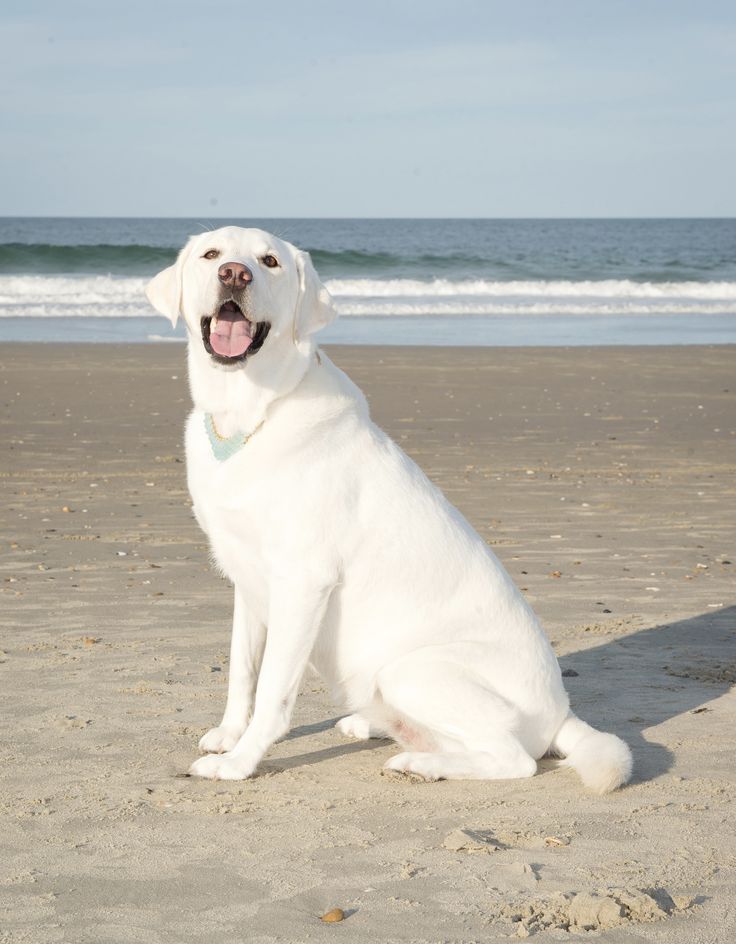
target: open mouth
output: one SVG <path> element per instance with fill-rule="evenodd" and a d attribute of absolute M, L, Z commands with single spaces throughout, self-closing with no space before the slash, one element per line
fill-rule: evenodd
<path fill-rule="evenodd" d="M 235 301 L 231 300 L 224 303 L 215 315 L 205 316 L 201 319 L 201 329 L 203 344 L 208 353 L 219 363 L 229 364 L 244 360 L 258 351 L 263 345 L 271 326 L 269 322 L 251 322 L 243 313 Z"/>

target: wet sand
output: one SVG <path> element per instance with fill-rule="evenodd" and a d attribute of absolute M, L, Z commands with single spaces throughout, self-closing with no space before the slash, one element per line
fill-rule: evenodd
<path fill-rule="evenodd" d="M 736 540 L 736 350 L 732 347 L 552 349 L 329 348 L 329 353 L 369 395 L 374 418 L 415 458 L 486 538 L 539 613 L 561 659 L 573 705 L 585 719 L 625 737 L 635 754 L 635 779 L 626 789 L 603 798 L 585 794 L 576 775 L 547 760 L 529 781 L 419 783 L 380 772 L 395 749 L 389 741 L 350 742 L 332 729 L 338 714 L 317 678 L 305 678 L 290 734 L 270 752 L 256 779 L 238 784 L 184 779 L 202 733 L 219 720 L 225 698 L 231 593 L 209 565 L 206 543 L 190 514 L 183 459 L 182 427 L 189 404 L 183 346 L 7 345 L 0 347 L 2 410 L 1 642 L 0 942 L 140 942 L 403 941 L 493 941 L 539 934 L 541 940 L 564 940 L 580 934 L 607 941 L 724 941 L 736 923 L 733 731 L 736 726 Z M 347 914 L 338 925 L 323 924 L 318 917 L 335 906 Z"/>

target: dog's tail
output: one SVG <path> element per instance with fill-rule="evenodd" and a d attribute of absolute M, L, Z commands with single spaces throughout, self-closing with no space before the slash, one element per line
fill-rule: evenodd
<path fill-rule="evenodd" d="M 563 757 L 562 765 L 571 767 L 577 772 L 586 787 L 595 792 L 602 794 L 613 790 L 624 784 L 630 779 L 632 771 L 632 757 L 628 746 L 615 735 L 598 731 L 570 712 L 565 719 L 550 745 L 550 753 Z"/>

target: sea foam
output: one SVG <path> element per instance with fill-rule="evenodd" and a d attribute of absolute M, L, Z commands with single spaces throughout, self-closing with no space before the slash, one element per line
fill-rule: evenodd
<path fill-rule="evenodd" d="M 579 281 L 557 280 L 457 280 L 436 279 L 427 281 L 408 279 L 333 279 L 325 282 L 333 296 L 405 297 L 410 296 L 467 296 L 516 297 L 541 296 L 549 298 L 559 297 L 624 298 L 715 300 L 736 301 L 736 282 L 699 282 L 693 281 L 671 282 L 637 282 L 630 280 L 585 280 Z"/>
<path fill-rule="evenodd" d="M 574 316 L 579 315 L 736 314 L 736 282 L 638 282 L 630 280 L 535 281 L 381 279 L 328 279 L 326 283 L 342 316 L 458 316 L 531 315 Z M 114 276 L 0 275 L 0 317 L 138 317 L 154 314 L 144 295 L 147 278 Z"/>

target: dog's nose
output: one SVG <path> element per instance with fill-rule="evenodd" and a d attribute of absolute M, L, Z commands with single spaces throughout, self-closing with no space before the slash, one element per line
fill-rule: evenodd
<path fill-rule="evenodd" d="M 252 281 L 253 277 L 252 271 L 245 265 L 237 262 L 226 262 L 221 265 L 218 270 L 218 278 L 223 285 L 229 286 L 235 288 L 245 288 Z"/>

